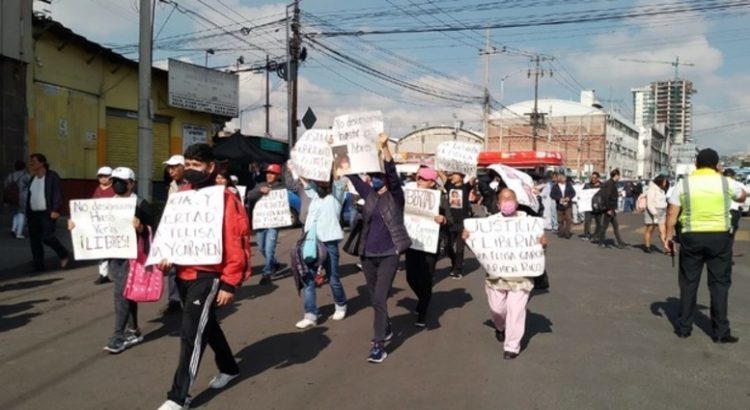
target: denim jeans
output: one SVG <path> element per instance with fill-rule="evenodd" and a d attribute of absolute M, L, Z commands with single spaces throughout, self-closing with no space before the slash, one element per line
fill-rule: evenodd
<path fill-rule="evenodd" d="M 125 259 L 109 259 L 108 274 L 113 283 L 115 320 L 114 336 L 124 341 L 126 328 L 138 329 L 138 306 L 136 302 L 126 299 L 123 295 L 129 272 L 129 261 Z"/>
<path fill-rule="evenodd" d="M 338 246 L 340 241 L 336 240 L 334 241 L 325 242 L 327 253 L 327 257 L 324 263 L 324 267 L 328 277 L 335 304 L 339 306 L 345 306 L 347 302 L 346 296 L 338 274 L 339 260 L 339 251 Z M 303 290 L 305 316 L 311 319 L 316 319 L 318 314 L 318 310 L 316 302 L 316 286 L 314 281 L 317 271 L 313 269 L 309 269 L 305 282 L 304 292 Z"/>
<path fill-rule="evenodd" d="M 271 274 L 278 263 L 275 258 L 275 254 L 278 236 L 278 229 L 274 228 L 270 228 L 257 231 L 257 242 L 260 253 L 264 256 L 265 261 L 262 273 L 263 276 L 267 276 Z"/>

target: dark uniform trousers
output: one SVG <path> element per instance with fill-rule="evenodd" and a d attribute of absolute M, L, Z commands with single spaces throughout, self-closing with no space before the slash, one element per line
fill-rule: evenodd
<path fill-rule="evenodd" d="M 727 317 L 728 305 L 728 294 L 731 283 L 732 242 L 729 232 L 725 233 L 682 233 L 680 240 L 679 263 L 680 313 L 677 323 L 677 331 L 681 333 L 687 333 L 691 331 L 695 315 L 698 289 L 703 268 L 706 264 L 708 275 L 708 285 L 710 293 L 710 313 L 715 337 L 720 338 L 730 334 L 729 322 Z"/>

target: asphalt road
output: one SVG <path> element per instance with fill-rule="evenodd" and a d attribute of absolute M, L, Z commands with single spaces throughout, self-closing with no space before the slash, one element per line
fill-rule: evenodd
<path fill-rule="evenodd" d="M 298 332 L 293 324 L 302 317 L 302 304 L 289 277 L 277 280 L 273 286 L 260 287 L 255 277 L 238 292 L 236 303 L 222 310 L 222 325 L 240 363 L 242 376 L 222 391 L 211 391 L 206 387 L 216 371 L 209 348 L 193 388 L 194 407 L 213 409 L 499 409 L 750 409 L 750 243 L 747 237 L 750 218 L 743 219 L 744 230 L 735 246 L 736 262 L 729 306 L 732 329 L 742 340 L 737 345 L 717 345 L 711 342 L 706 282 L 699 293 L 700 312 L 692 338 L 680 340 L 672 332 L 678 293 L 676 275 L 669 258 L 658 254 L 647 255 L 635 248 L 601 250 L 576 238 L 568 240 L 551 239 L 547 262 L 551 285 L 549 292 L 535 294 L 530 302 L 522 354 L 515 361 L 502 360 L 502 346 L 495 340 L 483 288 L 483 272 L 472 257 L 467 257 L 464 280 L 448 280 L 445 258 L 438 266 L 434 299 L 426 330 L 415 329 L 411 311 L 416 301 L 401 272 L 397 277 L 389 307 L 396 334 L 388 346 L 389 358 L 379 366 L 367 363 L 372 318 L 362 276 L 348 255 L 342 259 L 343 283 L 349 299 L 349 315 L 343 322 L 324 320 L 315 328 Z M 94 286 L 95 265 L 0 282 L 0 409 L 156 409 L 165 398 L 177 360 L 179 317 L 162 318 L 158 312 L 164 303 L 142 304 L 139 313 L 146 342 L 115 356 L 101 351 L 113 328 L 112 285 Z M 638 245 L 642 216 L 623 216 L 625 240 Z M 288 246 L 298 235 L 298 230 L 284 230 L 278 252 L 281 262 L 288 263 Z M 321 288 L 317 297 L 325 318 L 334 312 L 329 288 Z"/>

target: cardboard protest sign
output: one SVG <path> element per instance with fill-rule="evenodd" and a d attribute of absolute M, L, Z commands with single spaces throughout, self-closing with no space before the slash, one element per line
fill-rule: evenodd
<path fill-rule="evenodd" d="M 381 162 L 379 158 L 379 151 L 377 145 L 378 136 L 384 130 L 382 114 L 380 111 L 373 111 L 339 116 L 334 119 L 333 126 L 333 139 L 332 150 L 334 159 L 333 168 L 338 175 L 346 175 L 371 172 L 381 172 Z"/>
<path fill-rule="evenodd" d="M 235 187 L 238 191 L 239 195 L 243 205 L 245 204 L 245 198 L 247 191 L 247 186 L 240 185 L 236 185 Z"/>
<path fill-rule="evenodd" d="M 288 198 L 288 193 L 287 189 L 276 189 L 271 191 L 256 202 L 253 212 L 252 218 L 253 229 L 264 229 L 291 226 L 293 222 Z"/>
<path fill-rule="evenodd" d="M 128 198 L 110 198 L 79 200 L 70 200 L 71 219 L 76 226 L 71 232 L 72 243 L 76 260 L 84 260 L 114 258 L 119 259 L 133 259 L 137 257 L 137 239 L 133 222 L 137 200 L 136 196 Z"/>
<path fill-rule="evenodd" d="M 469 233 L 467 244 L 489 276 L 494 278 L 533 277 L 542 275 L 545 268 L 545 253 L 538 239 L 544 234 L 544 219 L 537 217 L 521 217 L 505 218 L 500 213 L 490 217 L 466 219 L 463 226 Z"/>
<path fill-rule="evenodd" d="M 435 162 L 437 170 L 443 171 L 448 173 L 457 172 L 469 176 L 476 176 L 478 156 L 483 146 L 478 144 L 456 141 L 447 141 L 439 144 L 437 148 L 436 158 Z"/>
<path fill-rule="evenodd" d="M 306 131 L 295 145 L 290 154 L 292 167 L 296 174 L 309 180 L 326 181 L 330 179 L 333 160 L 333 154 L 330 146 L 327 141 L 328 137 L 332 135 L 332 130 L 316 129 L 311 129 Z"/>
<path fill-rule="evenodd" d="M 412 241 L 411 249 L 432 253 L 437 253 L 440 225 L 434 221 L 434 217 L 439 214 L 440 200 L 440 191 L 428 189 L 411 188 L 407 188 L 403 190 L 405 195 L 404 224 L 408 233 Z"/>
<path fill-rule="evenodd" d="M 151 265 L 166 260 L 177 265 L 212 265 L 221 263 L 223 256 L 223 246 L 222 233 L 224 214 L 224 186 L 214 186 L 197 190 L 192 190 L 174 193 L 169 196 L 153 241 L 146 264 Z"/>
<path fill-rule="evenodd" d="M 523 172 L 505 165 L 497 164 L 492 164 L 488 168 L 497 172 L 504 182 L 516 195 L 518 203 L 529 207 L 535 212 L 539 212 L 539 203 L 537 197 L 534 192 L 534 183 L 532 178 L 527 174 Z"/>
<path fill-rule="evenodd" d="M 595 188 L 593 189 L 583 189 L 578 192 L 578 199 L 577 197 L 578 204 L 578 208 L 579 212 L 592 212 L 593 210 L 592 205 L 592 201 L 593 197 L 599 190 L 599 188 Z"/>

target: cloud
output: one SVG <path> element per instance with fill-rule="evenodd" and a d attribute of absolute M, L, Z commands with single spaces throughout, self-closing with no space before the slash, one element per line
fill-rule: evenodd
<path fill-rule="evenodd" d="M 110 39 L 116 36 L 126 35 L 137 40 L 139 19 L 138 12 L 130 1 L 110 1 L 104 0 L 98 1 L 73 0 L 75 1 L 56 1 L 48 6 L 35 1 L 35 10 L 39 11 L 47 6 L 51 12 L 51 17 L 76 32 L 96 42 L 100 42 L 104 39 Z"/>

